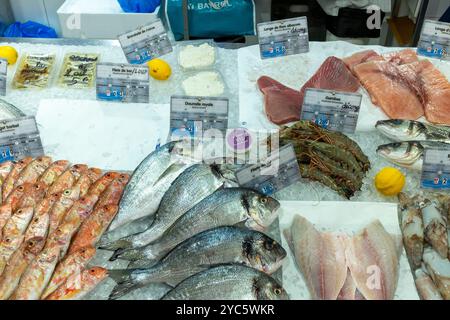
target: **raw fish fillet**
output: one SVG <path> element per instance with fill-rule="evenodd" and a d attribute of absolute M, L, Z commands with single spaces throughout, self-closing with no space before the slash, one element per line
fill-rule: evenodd
<path fill-rule="evenodd" d="M 356 92 L 360 86 L 359 82 L 348 69 L 344 62 L 340 59 L 332 56 L 325 60 L 325 61 L 317 71 L 304 85 L 300 90 L 301 96 L 301 105 L 302 105 L 306 89 L 312 88 L 350 92 Z"/>
<path fill-rule="evenodd" d="M 287 87 L 277 81 L 266 76 L 262 76 L 258 81 L 258 85 L 260 89 L 264 94 L 264 100 L 265 112 L 269 120 L 274 123 L 280 125 L 300 120 L 301 104 L 302 99 L 299 91 Z"/>
<path fill-rule="evenodd" d="M 352 275 L 358 289 L 367 300 L 393 300 L 398 280 L 398 266 L 399 262 L 398 249 L 394 239 L 384 228 L 379 221 L 375 221 L 368 226 L 358 234 L 352 238 L 347 240 L 347 248 L 346 253 L 347 263 Z"/>
<path fill-rule="evenodd" d="M 422 104 L 417 92 L 413 87 L 411 83 L 413 79 L 407 79 L 396 65 L 392 63 L 383 61 L 373 61 L 356 65 L 353 69 L 358 78 L 369 93 L 374 104 L 379 105 L 390 118 L 395 119 L 415 120 L 423 116 L 424 112 Z"/>
<path fill-rule="evenodd" d="M 387 61 L 398 65 L 402 65 L 412 63 L 419 61 L 416 51 L 412 49 L 405 49 L 400 51 L 387 53 L 382 55 L 382 58 Z"/>
<path fill-rule="evenodd" d="M 297 263 L 305 279 L 312 299 L 317 300 L 336 300 L 347 278 L 347 267 L 345 259 L 345 251 L 343 239 L 338 236 L 327 233 L 322 234 L 316 230 L 312 224 L 303 217 L 296 216 L 290 229 L 285 231 L 285 235 L 295 256 Z"/>
<path fill-rule="evenodd" d="M 450 84 L 446 77 L 428 60 L 423 60 L 421 61 L 410 64 L 403 65 L 399 67 L 404 77 L 408 79 L 417 92 L 417 95 L 421 98 L 425 111 L 425 115 L 428 121 L 438 124 L 450 124 Z"/>
<path fill-rule="evenodd" d="M 353 67 L 362 63 L 379 60 L 380 61 L 384 60 L 382 56 L 379 55 L 379 54 L 372 50 L 366 50 L 364 51 L 358 52 L 348 57 L 343 59 L 344 64 L 345 63 L 349 70 L 353 71 Z"/>

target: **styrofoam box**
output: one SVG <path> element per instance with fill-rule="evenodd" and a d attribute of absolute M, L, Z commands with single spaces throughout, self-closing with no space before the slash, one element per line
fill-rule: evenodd
<path fill-rule="evenodd" d="M 159 8 L 156 9 L 154 13 L 124 13 L 117 0 L 66 0 L 64 4 L 59 8 L 58 13 L 63 38 L 101 39 L 117 39 L 118 34 L 119 35 L 150 23 L 157 19 Z"/>

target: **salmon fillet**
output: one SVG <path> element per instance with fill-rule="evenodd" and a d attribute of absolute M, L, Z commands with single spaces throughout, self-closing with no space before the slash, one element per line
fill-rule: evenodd
<path fill-rule="evenodd" d="M 370 95 L 373 103 L 381 107 L 384 112 L 392 119 L 398 119 L 415 120 L 423 116 L 424 112 L 421 100 L 417 92 L 414 88 L 415 78 L 410 76 L 408 79 L 396 64 L 384 61 L 373 61 L 357 65 L 352 69 Z"/>
<path fill-rule="evenodd" d="M 347 267 L 345 259 L 345 251 L 343 238 L 329 233 L 321 233 L 315 229 L 313 225 L 303 217 L 296 216 L 290 229 L 285 231 L 285 235 L 294 254 L 297 264 L 301 271 L 307 284 L 312 299 L 319 300 L 336 300 L 347 278 Z"/>
<path fill-rule="evenodd" d="M 362 63 L 368 62 L 371 61 L 380 61 L 384 60 L 382 56 L 381 56 L 373 50 L 366 50 L 364 51 L 358 52 L 348 57 L 343 59 L 344 64 L 345 63 L 349 70 L 353 71 L 353 67 Z"/>
<path fill-rule="evenodd" d="M 415 50 L 411 49 L 406 49 L 396 52 L 392 52 L 385 54 L 382 55 L 382 58 L 387 61 L 398 65 L 402 65 L 412 63 L 419 61 L 418 56 Z"/>
<path fill-rule="evenodd" d="M 375 221 L 368 226 L 352 238 L 347 240 L 346 253 L 346 257 L 349 269 L 358 289 L 367 300 L 393 300 L 398 280 L 398 266 L 399 262 L 398 249 L 394 239 L 384 228 L 379 221 Z"/>
<path fill-rule="evenodd" d="M 423 60 L 421 61 L 400 66 L 399 68 L 404 77 L 408 79 L 420 98 L 425 110 L 425 115 L 428 121 L 438 124 L 450 124 L 450 84 L 446 77 L 428 60 Z"/>

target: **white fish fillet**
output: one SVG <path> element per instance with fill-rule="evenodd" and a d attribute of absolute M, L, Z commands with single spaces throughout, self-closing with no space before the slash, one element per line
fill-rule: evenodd
<path fill-rule="evenodd" d="M 353 278 L 354 279 L 358 289 L 367 300 L 393 300 L 398 280 L 398 266 L 399 262 L 398 249 L 396 242 L 391 235 L 387 232 L 379 221 L 375 221 L 369 225 L 357 235 L 347 241 L 347 247 L 346 254 L 347 262 Z"/>
<path fill-rule="evenodd" d="M 316 230 L 312 224 L 303 217 L 296 216 L 290 229 L 285 231 L 285 235 L 289 242 L 296 259 L 296 261 L 306 281 L 312 299 L 317 300 L 336 300 L 347 278 L 347 267 L 345 259 L 345 251 L 343 239 L 339 236 L 327 233 L 322 234 Z"/>

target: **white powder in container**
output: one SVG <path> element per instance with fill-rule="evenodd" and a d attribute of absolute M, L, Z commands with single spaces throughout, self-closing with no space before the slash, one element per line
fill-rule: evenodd
<path fill-rule="evenodd" d="M 193 96 L 219 96 L 223 95 L 225 90 L 225 86 L 223 82 L 219 73 L 212 71 L 204 71 L 196 74 L 186 79 L 182 82 L 182 86 L 186 95 Z"/>
<path fill-rule="evenodd" d="M 179 63 L 182 68 L 187 70 L 192 69 L 201 69 L 206 68 L 211 66 L 215 63 L 216 59 L 216 52 L 215 48 L 207 43 L 204 43 L 198 46 L 192 45 L 187 45 L 181 48 L 179 52 Z"/>

